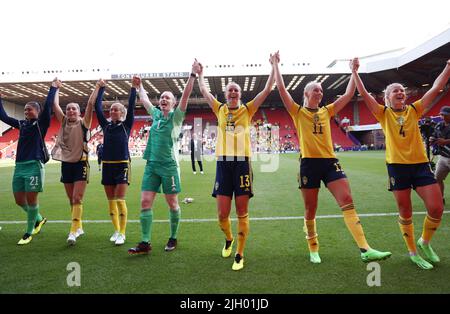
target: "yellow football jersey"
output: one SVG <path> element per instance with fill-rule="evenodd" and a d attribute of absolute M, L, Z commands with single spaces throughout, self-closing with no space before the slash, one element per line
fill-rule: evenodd
<path fill-rule="evenodd" d="M 419 120 L 423 113 L 423 107 L 420 99 L 411 105 L 406 106 L 405 110 L 401 111 L 395 111 L 391 108 L 380 105 L 374 115 L 381 125 L 385 135 L 386 143 L 386 159 L 387 163 L 406 164 L 412 164 L 428 162 L 418 123 Z"/>
<path fill-rule="evenodd" d="M 237 109 L 231 109 L 225 104 L 221 104 L 219 101 L 215 100 L 213 104 L 213 110 L 218 120 L 218 125 L 216 149 L 216 156 L 243 156 L 250 157 L 251 155 L 250 130 L 252 118 L 256 111 L 253 100 L 245 104 L 241 104 Z"/>
<path fill-rule="evenodd" d="M 330 119 L 334 114 L 334 103 L 314 110 L 299 106 L 296 102 L 294 108 L 289 112 L 297 130 L 302 158 L 336 158 L 333 148 L 331 134 Z"/>

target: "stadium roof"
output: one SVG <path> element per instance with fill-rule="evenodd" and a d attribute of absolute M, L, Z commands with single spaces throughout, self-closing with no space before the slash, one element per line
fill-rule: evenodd
<path fill-rule="evenodd" d="M 63 80 L 64 84 L 60 91 L 60 102 L 63 107 L 70 102 L 76 102 L 84 106 L 98 78 L 102 77 L 108 81 L 105 97 L 105 101 L 126 101 L 131 84 L 131 77 L 137 73 L 143 78 L 144 86 L 149 93 L 150 99 L 155 101 L 163 91 L 170 91 L 180 98 L 189 72 L 172 72 L 154 73 L 143 70 L 135 72 L 118 72 L 112 64 L 110 68 L 100 67 L 81 67 L 74 69 L 58 69 L 24 70 L 13 72 L 0 71 L 0 92 L 6 100 L 21 105 L 31 100 L 44 101 L 49 87 L 49 82 L 56 76 Z M 369 91 L 379 94 L 390 83 L 399 82 L 411 89 L 419 89 L 428 88 L 443 69 L 450 56 L 450 28 L 411 50 L 397 50 L 360 58 L 361 62 L 360 73 Z M 344 92 L 350 76 L 347 60 L 335 60 L 326 68 L 316 68 L 307 62 L 297 62 L 281 63 L 281 69 L 287 88 L 296 101 L 300 101 L 303 88 L 308 81 L 321 81 L 324 91 L 324 102 L 331 101 Z M 255 62 L 242 64 L 225 64 L 205 65 L 205 75 L 212 94 L 222 101 L 224 86 L 230 81 L 234 81 L 241 85 L 243 91 L 242 96 L 244 101 L 252 99 L 264 88 L 270 69 L 269 65 Z M 190 101 L 190 106 L 198 107 L 206 104 L 196 83 Z M 277 91 L 273 90 L 264 105 L 279 105 L 281 101 Z"/>

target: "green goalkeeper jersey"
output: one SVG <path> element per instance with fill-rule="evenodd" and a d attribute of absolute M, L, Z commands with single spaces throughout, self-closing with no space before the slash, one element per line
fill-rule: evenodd
<path fill-rule="evenodd" d="M 166 118 L 161 111 L 153 106 L 151 106 L 147 112 L 153 117 L 153 123 L 151 127 L 147 145 L 143 158 L 148 161 L 165 162 L 175 162 L 178 166 L 178 139 L 181 131 L 181 127 L 185 117 L 185 112 L 182 112 L 178 107 L 170 112 Z"/>

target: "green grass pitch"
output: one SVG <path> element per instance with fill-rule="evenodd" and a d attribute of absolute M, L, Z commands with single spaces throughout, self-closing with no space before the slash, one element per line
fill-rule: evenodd
<path fill-rule="evenodd" d="M 317 220 L 322 264 L 314 265 L 309 262 L 307 246 L 302 229 L 303 203 L 297 186 L 298 154 L 278 155 L 278 171 L 262 173 L 261 169 L 268 161 L 253 161 L 255 197 L 250 201 L 250 232 L 245 251 L 245 268 L 237 273 L 231 270 L 232 258 L 225 259 L 220 256 L 224 238 L 216 220 L 216 205 L 211 193 L 214 181 L 215 165 L 214 161 L 204 161 L 205 175 L 193 175 L 189 161 L 181 161 L 182 190 L 178 198 L 193 197 L 195 202 L 181 205 L 182 217 L 177 250 L 171 252 L 163 252 L 169 235 L 168 209 L 163 197 L 159 194 L 154 205 L 154 224 L 152 236 L 153 251 L 147 256 L 129 256 L 126 251 L 140 240 L 140 186 L 144 164 L 141 158 L 132 159 L 132 181 L 127 196 L 129 219 L 126 245 L 117 247 L 108 241 L 113 229 L 109 219 L 107 204 L 96 162 L 92 159 L 90 181 L 84 199 L 84 221 L 85 234 L 74 247 L 68 247 L 66 241 L 69 228 L 70 212 L 63 186 L 59 181 L 60 163 L 46 164 L 45 191 L 40 194 L 41 213 L 50 220 L 28 246 L 17 246 L 17 242 L 24 232 L 25 223 L 13 224 L 6 221 L 25 221 L 25 214 L 14 202 L 11 190 L 13 165 L 2 165 L 0 172 L 0 293 L 95 293 L 210 294 L 235 294 L 251 293 L 260 294 L 339 293 L 450 293 L 450 237 L 448 213 L 444 214 L 442 224 L 433 241 L 433 247 L 443 260 L 431 271 L 420 270 L 410 261 L 397 224 L 396 207 L 393 196 L 386 190 L 387 178 L 383 152 L 345 152 L 338 156 L 351 184 L 354 201 L 370 245 L 378 250 L 390 250 L 393 254 L 390 259 L 380 262 L 380 286 L 368 287 L 367 278 L 371 272 L 360 259 L 357 247 L 346 228 L 339 209 L 330 193 L 323 186 L 319 196 L 318 216 L 326 216 Z M 424 215 L 423 202 L 413 193 L 414 217 L 416 238 L 420 236 Z M 74 261 L 80 265 L 80 286 L 69 286 L 66 279 L 72 272 L 66 265 Z M 236 220 L 231 223 L 236 234 Z"/>

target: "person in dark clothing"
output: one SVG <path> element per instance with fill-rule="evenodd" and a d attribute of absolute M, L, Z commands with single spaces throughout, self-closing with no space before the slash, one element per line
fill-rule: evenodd
<path fill-rule="evenodd" d="M 122 103 L 118 102 L 112 104 L 109 111 L 110 120 L 106 119 L 103 113 L 102 104 L 102 98 L 107 83 L 101 79 L 97 82 L 96 87 L 98 93 L 95 105 L 96 114 L 104 135 L 102 155 L 102 183 L 108 200 L 110 216 L 115 230 L 109 240 L 117 245 L 123 245 L 126 239 L 125 233 L 126 229 L 128 211 L 125 198 L 128 186 L 130 182 L 131 164 L 130 154 L 128 144 L 130 135 L 134 122 L 134 113 L 137 91 L 141 82 L 139 77 L 133 77 L 130 92 L 128 104 L 128 111 Z"/>
<path fill-rule="evenodd" d="M 426 154 L 428 158 L 430 161 L 432 167 L 434 170 L 434 164 L 432 161 L 430 151 L 431 144 L 430 141 L 430 136 L 431 138 L 433 132 L 436 125 L 436 123 L 429 117 L 425 117 L 422 124 L 420 126 L 420 131 L 422 136 L 425 143 L 426 150 Z"/>
<path fill-rule="evenodd" d="M 200 174 L 204 174 L 203 170 L 202 159 L 202 140 L 198 138 L 196 134 L 193 134 L 190 141 L 191 161 L 193 173 L 194 174 L 198 173 L 196 171 L 195 161 L 197 161 L 200 169 Z"/>
<path fill-rule="evenodd" d="M 430 136 L 430 143 L 436 148 L 432 151 L 439 156 L 436 166 L 435 173 L 435 177 L 440 187 L 441 192 L 444 204 L 445 204 L 444 191 L 444 181 L 450 171 L 450 106 L 443 106 L 440 111 L 440 115 L 444 119 L 436 125 L 433 133 L 431 138 Z"/>
<path fill-rule="evenodd" d="M 52 105 L 55 100 L 56 91 L 63 84 L 56 77 L 52 83 L 42 112 L 39 102 L 31 101 L 26 104 L 24 108 L 25 120 L 18 120 L 8 116 L 4 109 L 0 96 L 0 120 L 9 125 L 20 130 L 17 149 L 16 164 L 13 177 L 12 188 L 16 204 L 22 208 L 27 214 L 27 231 L 19 241 L 17 245 L 25 245 L 31 242 L 32 236 L 40 232 L 41 228 L 48 219 L 42 217 L 39 211 L 38 193 L 43 191 L 43 181 L 45 176 L 44 161 L 44 149 L 46 149 L 44 139 L 50 124 L 51 112 Z"/>

